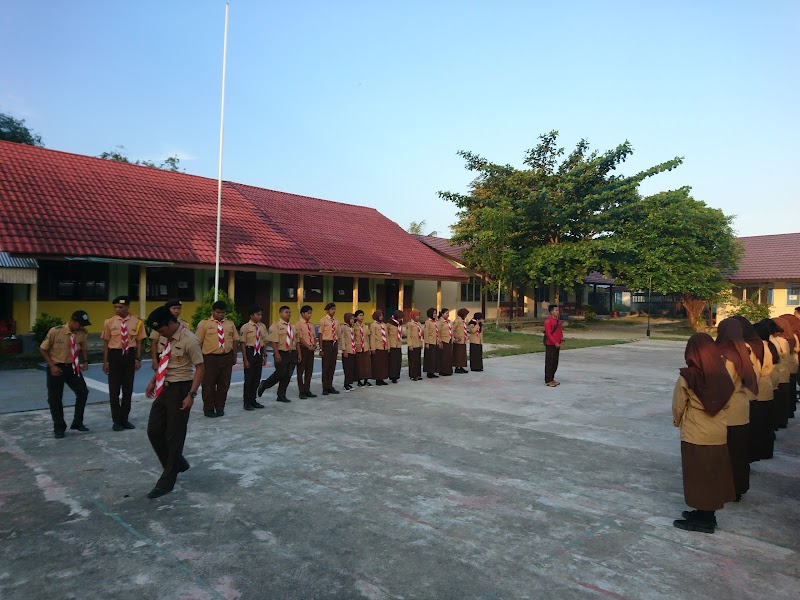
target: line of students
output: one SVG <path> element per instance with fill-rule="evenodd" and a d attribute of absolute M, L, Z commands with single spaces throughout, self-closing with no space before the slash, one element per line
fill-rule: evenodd
<path fill-rule="evenodd" d="M 731 501 L 739 502 L 750 487 L 750 463 L 773 458 L 776 431 L 787 427 L 788 419 L 794 417 L 797 403 L 797 378 L 800 348 L 800 317 L 787 314 L 753 324 L 739 315 L 719 322 L 716 341 L 705 333 L 696 333 L 688 341 L 685 352 L 686 367 L 682 368 L 674 389 L 672 407 L 674 425 L 680 428 L 682 466 L 685 502 L 692 510 L 683 512 L 683 518 L 673 522 L 676 528 L 713 534 L 717 526 L 716 511 Z"/>

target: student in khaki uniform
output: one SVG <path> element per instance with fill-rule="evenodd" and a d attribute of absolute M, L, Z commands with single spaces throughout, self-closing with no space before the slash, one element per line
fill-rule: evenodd
<path fill-rule="evenodd" d="M 785 314 L 780 316 L 790 325 L 792 338 L 790 344 L 792 351 L 790 356 L 792 360 L 789 363 L 790 370 L 789 393 L 787 412 L 787 418 L 794 418 L 797 402 L 797 388 L 798 370 L 800 370 L 800 358 L 798 353 L 800 353 L 800 319 L 793 314 Z"/>
<path fill-rule="evenodd" d="M 263 315 L 262 308 L 256 304 L 249 308 L 249 321 L 240 328 L 240 340 L 244 371 L 244 383 L 243 396 L 244 410 L 251 411 L 265 407 L 256 400 L 257 389 L 260 382 L 266 352 L 268 332 L 266 327 L 262 322 Z"/>
<path fill-rule="evenodd" d="M 150 412 L 147 431 L 149 440 L 164 470 L 154 487 L 148 494 L 148 498 L 154 499 L 169 493 L 174 487 L 178 474 L 186 471 L 191 467 L 182 454 L 188 427 L 190 411 L 203 378 L 204 366 L 200 343 L 197 337 L 177 321 L 177 317 L 167 307 L 160 307 L 150 314 L 147 321 L 150 328 L 159 333 L 158 347 L 159 367 L 146 388 L 146 396 L 154 399 Z"/>
<path fill-rule="evenodd" d="M 787 429 L 790 400 L 789 384 L 791 379 L 792 357 L 794 342 L 794 337 L 790 330 L 791 326 L 781 317 L 776 317 L 771 320 L 776 324 L 775 342 L 781 358 L 780 365 L 778 389 L 775 394 L 775 419 L 776 427 L 780 429 Z"/>
<path fill-rule="evenodd" d="M 305 305 L 300 308 L 300 319 L 296 324 L 298 339 L 299 359 L 297 367 L 297 380 L 300 399 L 313 398 L 318 396 L 310 392 L 310 388 L 313 372 L 317 339 L 314 326 L 310 321 L 312 314 L 312 306 Z"/>
<path fill-rule="evenodd" d="M 358 310 L 354 313 L 355 321 L 354 329 L 356 348 L 356 374 L 358 382 L 357 387 L 370 387 L 373 385 L 368 381 L 372 377 L 371 358 L 371 351 L 368 328 L 364 324 L 364 319 L 365 315 L 363 310 Z"/>
<path fill-rule="evenodd" d="M 429 308 L 426 313 L 428 318 L 425 323 L 423 336 L 424 340 L 424 362 L 423 367 L 426 374 L 427 378 L 437 378 L 439 346 L 439 332 L 436 312 L 436 308 Z"/>
<path fill-rule="evenodd" d="M 88 396 L 88 389 L 82 373 L 89 368 L 88 355 L 87 331 L 85 327 L 91 324 L 87 313 L 80 310 L 73 313 L 70 320 L 67 324 L 50 329 L 40 346 L 40 352 L 48 365 L 46 381 L 48 402 L 54 426 L 54 436 L 58 439 L 64 438 L 67 427 L 64 418 L 63 401 L 63 389 L 65 384 L 75 393 L 76 399 L 73 419 L 70 429 L 85 432 L 90 431 L 83 423 L 85 406 Z"/>
<path fill-rule="evenodd" d="M 108 375 L 109 397 L 114 431 L 136 428 L 129 420 L 135 372 L 141 367 L 142 341 L 146 336 L 142 321 L 136 316 L 129 313 L 130 300 L 129 296 L 119 296 L 113 300 L 115 315 L 106 319 L 101 336 L 103 340 L 103 372 Z"/>
<path fill-rule="evenodd" d="M 452 341 L 453 335 L 453 324 L 449 319 L 449 310 L 446 308 L 442 308 L 438 316 L 439 350 L 438 360 L 439 374 L 443 376 L 451 376 L 453 373 L 453 345 Z"/>
<path fill-rule="evenodd" d="M 149 336 L 150 342 L 150 349 L 152 365 L 152 370 L 157 371 L 159 359 L 158 354 L 158 341 L 160 336 L 157 331 L 152 330 Z M 178 299 L 172 299 L 165 302 L 164 306 L 169 309 L 171 313 L 175 316 L 180 326 L 189 327 L 188 323 L 180 318 L 182 310 L 182 302 Z"/>
<path fill-rule="evenodd" d="M 388 370 L 388 377 L 393 384 L 396 384 L 400 376 L 402 361 L 402 323 L 404 315 L 402 310 L 395 311 L 387 324 L 387 338 L 389 345 Z"/>
<path fill-rule="evenodd" d="M 467 362 L 467 331 L 466 324 L 464 320 L 469 313 L 466 308 L 462 308 L 457 311 L 453 324 L 453 363 L 455 367 L 455 373 L 463 374 L 469 372 L 466 370 Z"/>
<path fill-rule="evenodd" d="M 376 381 L 376 385 L 381 386 L 388 385 L 385 380 L 388 376 L 388 367 L 389 347 L 387 326 L 384 322 L 384 314 L 382 310 L 375 310 L 372 316 L 373 321 L 370 325 L 370 345 L 372 357 L 372 376 Z"/>
<path fill-rule="evenodd" d="M 483 326 L 483 313 L 477 312 L 469 322 L 468 327 L 470 350 L 469 349 L 470 366 L 470 370 L 479 372 L 483 371 L 483 358 L 482 354 L 483 338 L 482 328 Z"/>
<path fill-rule="evenodd" d="M 406 334 L 408 358 L 408 370 L 409 376 L 412 381 L 418 381 L 422 380 L 422 348 L 424 344 L 423 331 L 423 327 L 419 320 L 420 311 L 416 309 L 411 309 L 410 318 L 406 325 Z"/>
<path fill-rule="evenodd" d="M 299 357 L 298 337 L 296 329 L 291 323 L 291 309 L 287 306 L 281 306 L 279 310 L 279 319 L 270 327 L 268 339 L 272 346 L 275 364 L 275 370 L 267 379 L 262 380 L 258 388 L 258 397 L 262 396 L 265 390 L 278 384 L 278 389 L 276 401 L 287 403 L 292 401 L 286 395 L 290 381 Z"/>
<path fill-rule="evenodd" d="M 758 395 L 758 374 L 754 369 L 751 353 L 743 338 L 741 324 L 733 318 L 726 318 L 718 324 L 716 344 L 734 383 L 734 391 L 725 409 L 728 429 L 727 445 L 731 463 L 737 502 L 749 490 L 749 407 L 748 392 Z"/>
<path fill-rule="evenodd" d="M 353 313 L 345 313 L 343 317 L 343 322 L 340 328 L 339 339 L 341 340 L 342 354 L 342 363 L 344 374 L 344 388 L 345 392 L 350 392 L 354 389 L 352 384 L 355 380 L 356 366 L 356 349 L 354 325 L 355 320 Z"/>
<path fill-rule="evenodd" d="M 322 379 L 323 395 L 334 394 L 340 394 L 333 386 L 333 379 L 335 372 L 339 349 L 338 344 L 338 333 L 339 325 L 334 317 L 336 311 L 336 307 L 335 303 L 328 303 L 325 308 L 326 314 L 319 322 L 318 341 L 322 354 Z"/>
<path fill-rule="evenodd" d="M 751 402 L 750 423 L 750 462 L 773 458 L 774 450 L 774 429 L 772 404 L 778 376 L 777 365 L 780 359 L 777 349 L 769 339 L 770 335 L 769 320 L 763 320 L 753 325 L 754 330 L 762 341 L 764 348 L 764 359 L 759 380 L 759 390 L 756 402 Z"/>
<path fill-rule="evenodd" d="M 726 407 L 734 393 L 735 387 L 718 347 L 707 333 L 696 333 L 688 341 L 685 352 L 686 367 L 680 369 L 680 375 L 674 389 L 672 407 L 674 425 L 680 428 L 684 496 L 686 504 L 695 510 L 682 512 L 684 519 L 674 521 L 674 526 L 683 530 L 713 533 L 717 524 L 715 511 L 723 508 L 725 503 L 735 500 L 733 477 L 727 446 L 727 434 Z"/>
<path fill-rule="evenodd" d="M 233 368 L 237 361 L 239 336 L 234 322 L 226 318 L 227 304 L 223 301 L 217 301 L 212 306 L 212 315 L 198 323 L 196 335 L 200 341 L 204 360 L 204 371 L 202 387 L 202 393 L 204 416 L 211 418 L 223 416 Z"/>

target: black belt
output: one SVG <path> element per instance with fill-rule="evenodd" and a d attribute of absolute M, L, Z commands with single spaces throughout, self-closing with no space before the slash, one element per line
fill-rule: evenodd
<path fill-rule="evenodd" d="M 163 386 L 168 387 L 172 385 L 178 385 L 187 384 L 191 385 L 191 384 L 193 380 L 186 380 L 182 381 L 173 382 L 165 381 Z"/>

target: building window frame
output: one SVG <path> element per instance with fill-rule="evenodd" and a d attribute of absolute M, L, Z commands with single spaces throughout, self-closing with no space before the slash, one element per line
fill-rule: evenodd
<path fill-rule="evenodd" d="M 321 275 L 305 275 L 303 285 L 303 302 L 324 302 L 324 277 Z"/>
<path fill-rule="evenodd" d="M 38 273 L 38 290 L 37 299 L 45 301 L 62 300 L 105 301 L 109 299 L 110 267 L 108 263 L 79 262 L 65 261 L 40 261 Z"/>
<path fill-rule="evenodd" d="M 462 282 L 460 286 L 461 291 L 460 298 L 462 302 L 480 302 L 481 300 L 482 283 L 481 278 L 472 276 L 468 282 Z"/>
<path fill-rule="evenodd" d="M 298 274 L 280 274 L 280 302 L 298 302 L 298 288 L 299 278 Z"/>
<path fill-rule="evenodd" d="M 353 298 L 353 277 L 345 277 L 333 276 L 333 302 L 340 303 L 352 302 Z"/>
<path fill-rule="evenodd" d="M 787 295 L 786 306 L 796 306 L 800 305 L 800 283 L 794 282 L 787 282 L 786 287 L 787 291 Z"/>

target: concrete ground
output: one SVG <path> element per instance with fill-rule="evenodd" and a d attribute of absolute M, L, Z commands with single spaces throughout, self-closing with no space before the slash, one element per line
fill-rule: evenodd
<path fill-rule="evenodd" d="M 157 461 L 146 439 L 147 401 L 133 404 L 134 431 L 111 432 L 105 405 L 89 406 L 86 421 L 92 432 L 53 439 L 48 411 L 0 415 L 0 599 L 27 599 L 459 599 L 590 598 L 797 599 L 800 595 L 800 427 L 795 420 L 778 434 L 775 459 L 754 464 L 749 494 L 718 513 L 719 529 L 714 535 L 684 532 L 671 527 L 683 507 L 678 433 L 670 421 L 671 392 L 682 358 L 682 342 L 646 341 L 563 352 L 557 389 L 543 386 L 543 353 L 486 360 L 486 372 L 394 385 L 284 404 L 269 401 L 266 410 L 243 413 L 238 393 L 232 391 L 224 419 L 206 419 L 194 408 L 185 454 L 192 466 L 171 494 L 153 501 L 144 498 L 158 477 Z"/>

